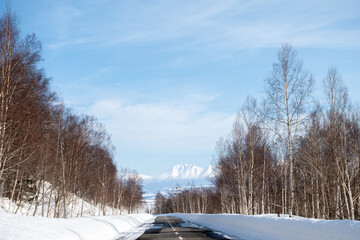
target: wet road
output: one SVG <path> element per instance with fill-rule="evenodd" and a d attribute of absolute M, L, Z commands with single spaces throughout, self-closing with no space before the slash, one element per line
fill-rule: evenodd
<path fill-rule="evenodd" d="M 178 218 L 174 217 L 166 216 L 161 217 L 157 217 L 155 221 L 152 225 L 150 229 L 146 230 L 144 234 L 138 239 L 141 240 L 155 239 L 188 240 L 193 240 L 216 239 L 228 239 L 209 230 L 202 229 L 198 228 L 190 227 L 182 220 Z"/>

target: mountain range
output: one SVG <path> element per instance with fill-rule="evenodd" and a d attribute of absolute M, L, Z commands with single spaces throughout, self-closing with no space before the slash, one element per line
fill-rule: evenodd
<path fill-rule="evenodd" d="M 140 175 L 143 180 L 144 193 L 144 197 L 146 201 L 153 201 L 155 196 L 158 191 L 162 192 L 165 196 L 168 192 L 177 187 L 200 186 L 207 186 L 212 185 L 211 179 L 214 175 L 214 169 L 212 165 L 210 165 L 206 168 L 202 168 L 194 165 L 185 163 L 186 164 L 180 164 L 173 166 L 170 170 L 165 173 L 156 176 Z"/>

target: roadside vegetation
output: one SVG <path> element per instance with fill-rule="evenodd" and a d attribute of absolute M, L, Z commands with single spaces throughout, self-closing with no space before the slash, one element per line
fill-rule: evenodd
<path fill-rule="evenodd" d="M 265 80 L 265 98 L 258 100 L 249 96 L 237 115 L 232 132 L 226 137 L 219 139 L 216 147 L 214 189 L 200 190 L 193 188 L 170 194 L 166 198 L 159 192 L 155 205 L 157 212 L 212 213 L 234 213 L 251 215 L 269 213 L 274 213 L 326 219 L 345 219 L 360 220 L 360 108 L 349 99 L 347 89 L 340 74 L 334 66 L 329 69 L 322 82 L 322 96 L 313 96 L 314 80 L 311 73 L 304 69 L 302 61 L 298 58 L 296 50 L 290 44 L 284 44 L 278 51 L 277 60 L 273 65 L 272 71 Z"/>
<path fill-rule="evenodd" d="M 62 103 L 58 95 L 49 88 L 49 79 L 45 75 L 44 70 L 39 68 L 41 44 L 34 34 L 28 35 L 23 38 L 14 15 L 7 9 L 0 19 L 0 206 L 4 207 L 5 199 L 16 206 L 11 210 L 15 213 L 24 206 L 28 206 L 27 214 L 56 217 L 72 217 L 74 209 L 80 209 L 79 216 L 83 215 L 84 200 L 98 207 L 99 211 L 93 214 L 106 215 L 108 207 L 119 213 L 136 211 L 142 204 L 142 191 L 141 180 L 135 172 L 116 169 L 113 156 L 114 148 L 104 126 L 91 116 L 76 114 Z"/>

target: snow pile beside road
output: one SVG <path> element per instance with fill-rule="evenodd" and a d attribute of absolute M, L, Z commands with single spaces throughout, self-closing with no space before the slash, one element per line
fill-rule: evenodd
<path fill-rule="evenodd" d="M 141 235 L 149 226 L 153 222 L 154 218 L 152 215 L 146 214 L 121 215 L 115 216 L 87 217 L 64 219 L 60 219 L 40 217 L 29 217 L 7 213 L 0 210 L 0 239 L 3 240 L 29 239 L 44 240 L 52 239 L 57 240 L 73 240 L 83 239 L 90 240 L 96 240 L 100 239 L 104 240 L 123 239 L 135 239 Z"/>
<path fill-rule="evenodd" d="M 176 213 L 171 215 L 189 221 L 235 236 L 249 240 L 260 240 L 264 239 L 271 240 L 286 240 L 290 239 L 295 240 L 299 239 L 316 240 L 336 240 L 340 239 L 345 240 L 359 240 L 360 236 L 360 221 L 346 220 L 332 220 L 310 219 L 299 217 L 290 218 L 286 216 L 277 217 L 277 214 L 268 214 L 252 216 L 225 214 L 184 214 Z"/>
<path fill-rule="evenodd" d="M 54 217 L 54 213 L 57 212 L 58 217 L 63 217 L 63 209 L 61 206 L 61 211 L 57 210 L 58 206 L 55 203 L 56 199 L 59 199 L 59 195 L 61 195 L 56 188 L 53 188 L 52 184 L 46 182 L 41 183 L 43 184 L 37 184 L 41 190 L 38 194 L 31 202 L 27 201 L 20 202 L 16 201 L 10 201 L 10 199 L 5 197 L 0 198 L 0 208 L 3 208 L 6 212 L 11 213 L 19 214 L 29 216 L 39 216 Z M 103 207 L 99 205 L 95 205 L 91 203 L 72 193 L 67 193 L 66 198 L 66 215 L 68 218 L 84 216 L 99 216 L 106 215 L 118 215 L 127 212 L 123 210 L 112 208 L 109 206 Z"/>

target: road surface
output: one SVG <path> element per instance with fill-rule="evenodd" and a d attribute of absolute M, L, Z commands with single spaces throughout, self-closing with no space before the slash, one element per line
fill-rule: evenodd
<path fill-rule="evenodd" d="M 194 240 L 217 239 L 228 239 L 211 231 L 203 229 L 190 227 L 182 220 L 178 218 L 174 217 L 166 216 L 161 217 L 157 217 L 155 221 L 152 225 L 150 229 L 146 230 L 144 234 L 138 240 L 160 239 L 165 240 L 165 239 L 174 240 Z"/>

